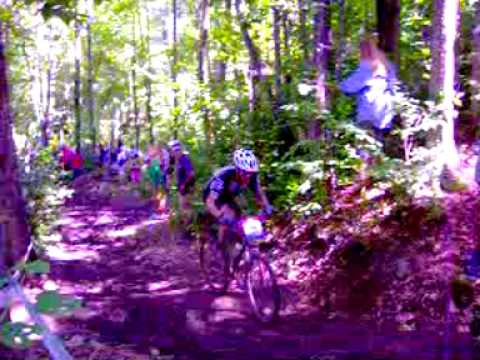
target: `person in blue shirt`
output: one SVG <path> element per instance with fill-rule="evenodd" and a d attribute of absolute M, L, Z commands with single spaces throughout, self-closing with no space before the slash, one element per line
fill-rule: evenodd
<path fill-rule="evenodd" d="M 340 83 L 340 89 L 344 94 L 356 96 L 357 100 L 357 108 L 356 121 L 358 126 L 373 130 L 376 139 L 383 143 L 385 135 L 389 133 L 392 129 L 392 125 L 395 114 L 394 109 L 394 85 L 396 81 L 396 77 L 394 67 L 387 59 L 384 53 L 378 48 L 373 40 L 367 39 L 360 42 L 360 62 L 356 70 Z"/>
<path fill-rule="evenodd" d="M 187 225 L 191 222 L 192 205 L 192 198 L 195 188 L 195 172 L 190 158 L 187 153 L 183 151 L 183 147 L 179 140 L 171 140 L 168 145 L 170 151 L 171 161 L 176 173 L 176 183 L 178 191 L 178 197 L 180 210 L 182 214 L 182 225 Z"/>

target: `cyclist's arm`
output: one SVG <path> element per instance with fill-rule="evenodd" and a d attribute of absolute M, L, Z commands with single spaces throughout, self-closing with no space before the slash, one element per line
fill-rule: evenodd
<path fill-rule="evenodd" d="M 223 180 L 217 178 L 209 183 L 209 192 L 205 202 L 208 211 L 214 216 L 218 219 L 223 215 L 221 209 L 217 208 L 216 202 L 220 195 L 223 190 L 224 186 L 225 186 Z"/>
<path fill-rule="evenodd" d="M 264 209 L 272 207 L 271 206 L 265 192 L 263 189 L 257 175 L 257 177 L 254 181 L 253 185 L 255 190 L 255 197 L 258 205 L 264 208 Z"/>
<path fill-rule="evenodd" d="M 222 216 L 222 211 L 216 205 L 216 198 L 213 193 L 210 193 L 207 198 L 205 203 L 206 203 L 207 210 L 215 217 L 218 219 L 219 218 Z"/>

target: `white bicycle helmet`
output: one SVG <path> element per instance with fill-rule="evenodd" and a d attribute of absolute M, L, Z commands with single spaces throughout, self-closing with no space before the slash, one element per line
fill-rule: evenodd
<path fill-rule="evenodd" d="M 251 150 L 245 149 L 240 149 L 235 151 L 233 157 L 235 166 L 239 169 L 248 172 L 258 172 L 259 168 L 257 160 L 254 154 Z"/>
<path fill-rule="evenodd" d="M 168 143 L 168 147 L 173 151 L 175 152 L 180 151 L 182 150 L 182 146 L 180 141 L 178 140 L 173 140 Z"/>

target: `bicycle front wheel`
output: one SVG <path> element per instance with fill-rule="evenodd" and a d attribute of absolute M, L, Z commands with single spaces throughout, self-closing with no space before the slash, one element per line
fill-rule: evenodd
<path fill-rule="evenodd" d="M 247 273 L 247 288 L 249 299 L 255 315 L 261 322 L 272 322 L 278 315 L 281 300 L 280 293 L 275 276 L 271 267 L 267 261 L 260 257 L 253 257 Z"/>

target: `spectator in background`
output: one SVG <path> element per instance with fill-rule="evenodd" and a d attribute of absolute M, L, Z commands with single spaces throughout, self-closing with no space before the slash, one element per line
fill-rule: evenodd
<path fill-rule="evenodd" d="M 81 150 L 76 150 L 73 155 L 72 160 L 73 179 L 75 179 L 83 173 L 84 159 L 80 151 Z"/>
<path fill-rule="evenodd" d="M 148 165 L 146 170 L 146 174 L 147 178 L 152 186 L 153 190 L 153 196 L 155 204 L 155 208 L 159 213 L 164 212 L 165 209 L 162 205 L 162 199 L 166 196 L 162 193 L 161 188 L 163 176 L 161 169 L 158 149 L 154 146 L 150 146 L 148 150 L 148 156 L 147 154 L 148 161 Z"/>
<path fill-rule="evenodd" d="M 356 70 L 343 81 L 340 85 L 340 89 L 344 94 L 357 96 L 357 110 L 356 119 L 357 125 L 372 131 L 375 138 L 384 145 L 385 136 L 392 130 L 394 115 L 394 85 L 396 81 L 396 77 L 394 67 L 387 59 L 385 55 L 376 45 L 372 39 L 367 39 L 360 42 L 360 62 Z"/>
<path fill-rule="evenodd" d="M 170 176 L 173 172 L 173 157 L 171 157 L 169 152 L 167 148 L 164 144 L 160 144 L 158 148 L 158 155 L 160 163 L 160 169 L 162 173 L 162 182 L 163 188 L 167 196 L 167 209 L 168 207 L 168 202 L 169 186 L 171 182 Z"/>
<path fill-rule="evenodd" d="M 190 158 L 187 153 L 183 151 L 182 144 L 177 140 L 173 140 L 169 142 L 168 146 L 170 150 L 170 156 L 172 157 L 176 175 L 176 182 L 178 193 L 179 206 L 181 214 L 181 221 L 183 226 L 187 226 L 191 222 L 192 211 L 191 202 L 195 184 L 195 172 Z"/>
<path fill-rule="evenodd" d="M 134 154 L 131 160 L 130 177 L 131 182 L 135 184 L 139 184 L 141 180 L 141 171 L 142 163 L 141 158 L 138 154 Z"/>
<path fill-rule="evenodd" d="M 60 148 L 60 165 L 62 166 L 63 170 L 68 171 L 72 170 L 72 163 L 75 152 L 69 147 L 66 145 L 62 145 Z"/>

